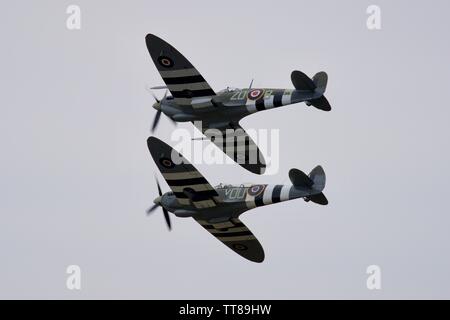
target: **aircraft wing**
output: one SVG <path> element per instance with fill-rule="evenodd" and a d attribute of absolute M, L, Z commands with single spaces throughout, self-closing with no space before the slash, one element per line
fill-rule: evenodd
<path fill-rule="evenodd" d="M 146 35 L 146 44 L 151 57 L 155 65 L 175 100 L 176 103 L 180 105 L 192 106 L 196 108 L 211 106 L 210 99 L 201 99 L 215 96 L 215 92 L 190 62 L 176 49 L 168 43 L 152 34 Z M 203 100 L 203 103 L 196 103 L 192 104 L 193 99 L 199 101 Z"/>
<path fill-rule="evenodd" d="M 220 198 L 216 191 L 193 165 L 188 162 L 184 157 L 171 147 L 155 137 L 149 137 L 147 142 L 150 153 L 164 178 L 176 197 L 180 204 L 185 205 L 192 205 L 196 208 L 208 208 L 215 207 Z"/>
<path fill-rule="evenodd" d="M 232 218 L 228 221 L 217 223 L 209 223 L 208 221 L 201 218 L 195 217 L 194 219 L 204 228 L 219 240 L 231 249 L 243 257 L 255 262 L 262 262 L 264 259 L 264 251 L 261 245 L 257 239 L 247 227 L 237 218 Z"/>
<path fill-rule="evenodd" d="M 258 147 L 252 139 L 242 127 L 236 122 L 216 125 L 214 124 L 209 124 L 204 121 L 200 122 L 193 122 L 193 124 L 207 137 L 228 156 L 244 168 L 255 174 L 264 174 L 266 166 L 264 158 Z"/>

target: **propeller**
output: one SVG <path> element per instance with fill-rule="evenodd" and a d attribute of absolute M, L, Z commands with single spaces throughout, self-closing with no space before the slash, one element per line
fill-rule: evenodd
<path fill-rule="evenodd" d="M 152 134 L 155 130 L 159 122 L 162 113 L 161 108 L 161 102 L 167 97 L 168 91 L 166 86 L 157 86 L 159 87 L 155 87 L 147 88 L 147 89 L 153 97 L 155 99 L 155 103 L 153 104 L 153 108 L 157 110 L 157 112 L 154 118 L 151 128 L 151 132 Z M 166 89 L 166 90 L 162 99 L 161 100 L 157 98 L 157 96 L 153 93 L 152 89 Z M 176 125 L 176 122 L 169 118 L 172 122 Z"/>
<path fill-rule="evenodd" d="M 157 207 L 161 207 L 165 218 L 165 220 L 169 230 L 171 230 L 171 222 L 169 214 L 167 210 L 162 206 L 161 201 L 162 195 L 162 191 L 159 183 L 156 177 L 155 178 L 156 182 L 159 196 L 154 200 L 154 205 L 147 209 L 146 211 L 147 215 L 150 215 Z"/>
<path fill-rule="evenodd" d="M 168 89 L 168 87 L 166 86 L 153 86 L 155 87 L 151 87 L 150 89 L 155 90 L 164 89 Z"/>
<path fill-rule="evenodd" d="M 161 110 L 157 110 L 157 112 L 154 118 L 153 123 L 151 129 L 151 133 L 153 133 L 156 128 L 156 127 L 159 122 L 161 115 Z"/>

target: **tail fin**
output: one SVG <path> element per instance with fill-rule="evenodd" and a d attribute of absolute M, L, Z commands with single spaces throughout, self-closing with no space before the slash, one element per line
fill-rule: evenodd
<path fill-rule="evenodd" d="M 296 90 L 311 91 L 320 95 L 321 95 L 319 98 L 313 99 L 306 102 L 307 105 L 312 105 L 317 108 L 324 111 L 330 111 L 331 107 L 327 99 L 323 95 L 325 93 L 328 80 L 328 75 L 324 72 L 318 72 L 311 80 L 307 75 L 300 71 L 296 70 L 291 73 L 291 80 Z"/>
<path fill-rule="evenodd" d="M 317 190 L 322 191 L 325 187 L 326 181 L 326 177 L 325 173 L 323 169 L 320 165 L 318 165 L 310 172 L 309 177 L 313 182 L 313 188 Z"/>
<path fill-rule="evenodd" d="M 328 75 L 324 72 L 322 71 L 315 74 L 312 80 L 316 87 L 316 92 L 320 92 L 323 95 L 325 93 L 327 85 L 328 79 Z"/>
<path fill-rule="evenodd" d="M 291 169 L 289 172 L 289 177 L 294 187 L 311 190 L 312 194 L 305 198 L 306 201 L 311 201 L 318 204 L 324 205 L 328 204 L 328 200 L 322 192 L 325 187 L 326 180 L 326 176 L 324 171 L 321 166 L 316 166 L 308 175 L 297 169 Z"/>
<path fill-rule="evenodd" d="M 325 187 L 326 181 L 326 176 L 324 171 L 321 165 L 317 166 L 311 171 L 309 175 L 310 179 L 314 182 L 313 187 L 314 189 L 322 191 Z M 327 205 L 328 201 L 324 194 L 321 191 L 320 193 L 313 195 L 309 196 L 308 199 L 313 202 L 322 205 Z"/>

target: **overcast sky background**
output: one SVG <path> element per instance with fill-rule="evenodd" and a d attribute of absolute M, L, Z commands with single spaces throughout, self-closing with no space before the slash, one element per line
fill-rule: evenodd
<path fill-rule="evenodd" d="M 448 17 L 449 1 L 206 1 L 3 1 L 0 16 L 2 46 L 0 64 L 1 107 L 0 298 L 46 298 L 242 299 L 361 298 L 365 299 L 420 298 L 450 298 L 450 209 L 448 202 L 450 117 Z M 326 94 L 334 109 L 328 113 L 299 104 L 251 115 L 241 123 L 244 128 L 280 128 L 280 169 L 276 175 L 256 176 L 237 165 L 196 165 L 213 185 L 223 182 L 289 183 L 288 170 L 294 167 L 307 172 L 319 163 L 326 169 L 328 206 L 324 207 L 298 200 L 255 209 L 242 216 L 243 222 L 253 231 L 265 249 L 266 259 L 262 264 L 251 263 L 232 252 L 191 219 L 173 218 L 173 232 L 168 233 L 161 211 L 147 218 L 144 211 L 158 194 L 153 177 L 156 168 L 145 145 L 154 115 L 153 101 L 144 86 L 163 84 L 147 52 L 144 38 L 147 33 L 157 34 L 181 51 L 217 91 L 227 86 L 247 87 L 253 77 L 255 87 L 292 88 L 290 73 L 296 68 L 310 75 L 322 70 L 330 75 Z M 73 292 L 66 288 L 66 266 L 78 264 L 82 271 L 82 290 Z M 366 288 L 366 267 L 375 264 L 382 268 L 382 290 L 372 292 Z M 366 28 L 366 9 L 371 3 L 381 6 L 382 30 L 372 32 Z M 81 6 L 82 30 L 70 31 L 66 28 L 66 7 L 72 3 Z M 169 143 L 173 125 L 163 117 L 155 136 Z M 178 127 L 192 130 L 192 124 L 183 124 Z M 170 190 L 160 177 L 164 192 Z"/>

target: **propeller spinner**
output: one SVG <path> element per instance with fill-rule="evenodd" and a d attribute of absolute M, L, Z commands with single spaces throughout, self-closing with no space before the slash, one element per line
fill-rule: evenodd
<path fill-rule="evenodd" d="M 154 87 L 147 87 L 147 89 L 151 94 L 155 100 L 155 102 L 152 106 L 157 112 L 154 118 L 151 128 L 151 132 L 152 134 L 155 130 L 159 122 L 162 113 L 161 106 L 162 101 L 166 98 L 168 93 L 167 86 L 158 86 Z M 162 99 L 158 99 L 152 90 L 156 90 L 157 89 L 166 89 L 166 90 Z M 177 124 L 173 119 L 169 118 L 174 124 L 175 125 Z"/>
<path fill-rule="evenodd" d="M 165 220 L 169 230 L 171 230 L 171 222 L 169 214 L 167 210 L 162 206 L 161 201 L 162 197 L 162 193 L 161 188 L 158 181 L 155 176 L 155 178 L 158 189 L 159 196 L 154 200 L 154 205 L 149 208 L 146 210 L 147 214 L 148 215 L 152 213 L 157 207 L 161 207 L 165 218 Z"/>

